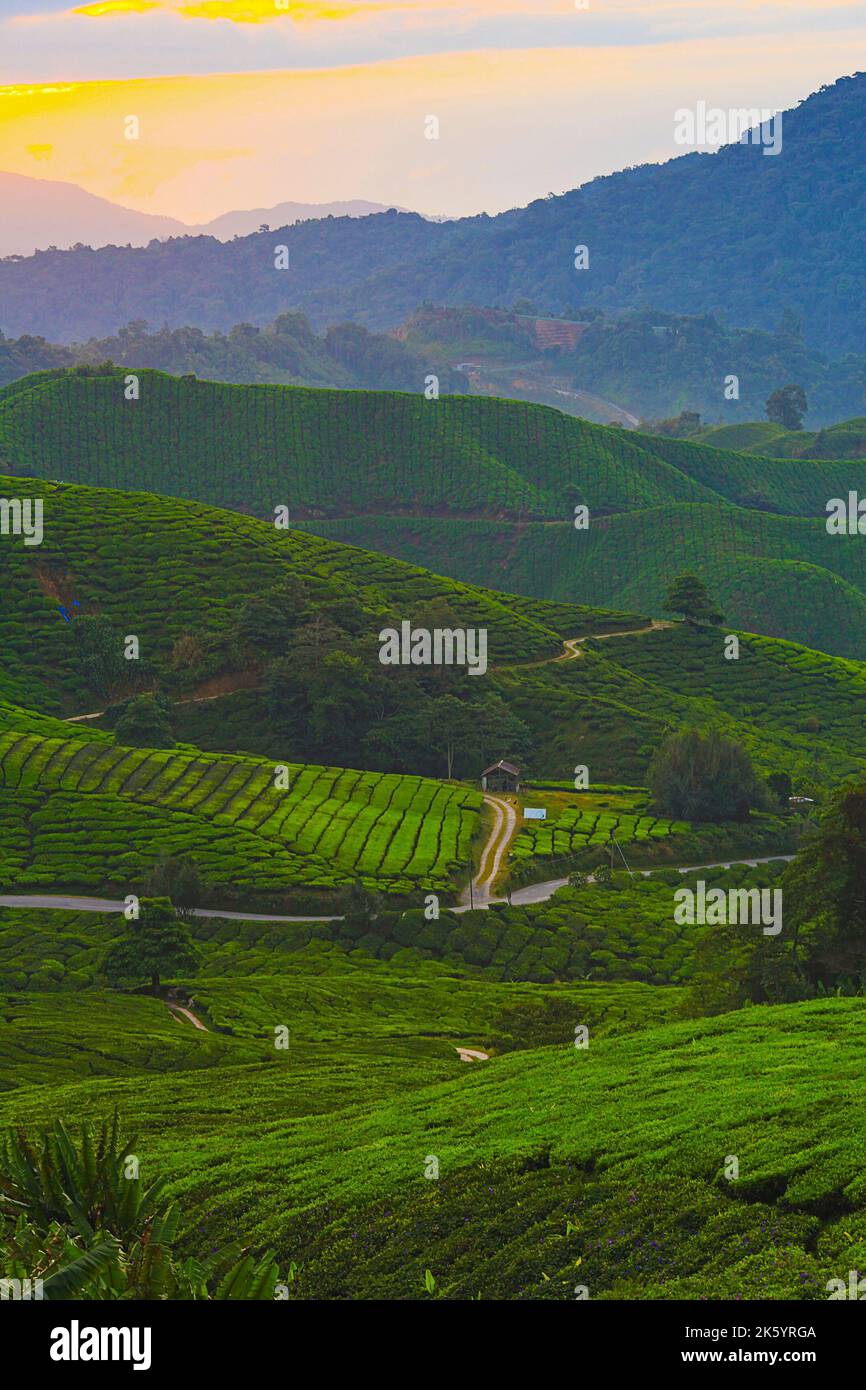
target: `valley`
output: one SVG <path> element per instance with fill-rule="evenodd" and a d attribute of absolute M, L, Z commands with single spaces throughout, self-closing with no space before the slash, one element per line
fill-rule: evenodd
<path fill-rule="evenodd" d="M 0 15 L 10 69 L 0 134 L 6 251 L 0 259 L 0 1295 L 9 1308 L 33 1291 L 51 1325 L 111 1301 L 117 1354 L 127 1322 L 154 1332 L 152 1371 L 189 1380 L 225 1375 L 230 1348 L 286 1359 L 286 1321 L 255 1304 L 381 1305 L 393 1325 L 410 1303 L 592 1303 L 577 1313 L 581 1345 L 611 1373 L 679 1365 L 684 1329 L 725 1327 L 724 1360 L 754 1359 L 753 1328 L 815 1329 L 823 1379 L 857 1323 L 822 1305 L 859 1294 L 866 1262 L 863 1035 L 866 1018 L 866 764 L 866 363 L 862 249 L 866 74 L 837 75 L 861 36 L 849 7 L 589 6 L 330 4 L 110 4 L 54 13 L 36 0 L 33 16 Z M 737 117 L 744 102 L 774 127 L 714 141 L 705 113 Z M 48 1360 L 32 1324 L 14 1323 L 27 1374 Z M 232 1303 L 216 1331 L 193 1303 Z"/>

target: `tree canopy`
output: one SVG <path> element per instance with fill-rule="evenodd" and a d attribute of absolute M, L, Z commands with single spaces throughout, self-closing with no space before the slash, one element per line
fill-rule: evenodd
<path fill-rule="evenodd" d="M 138 919 L 124 919 L 124 933 L 109 946 L 103 964 L 104 973 L 111 984 L 120 985 L 149 980 L 153 991 L 159 990 L 162 976 L 166 974 L 191 973 L 197 969 L 198 953 L 188 929 L 178 918 L 169 898 L 141 899 Z"/>
<path fill-rule="evenodd" d="M 655 806 L 661 813 L 673 817 L 702 822 L 746 819 L 751 808 L 761 804 L 760 788 L 748 754 L 743 745 L 712 730 L 707 733 L 692 729 L 670 735 L 659 747 L 649 767 L 648 782 Z"/>
<path fill-rule="evenodd" d="M 700 577 L 692 573 L 684 573 L 674 579 L 669 586 L 665 605 L 668 611 L 681 615 L 688 624 L 719 624 L 722 620 L 722 616 L 710 599 L 705 584 Z"/>

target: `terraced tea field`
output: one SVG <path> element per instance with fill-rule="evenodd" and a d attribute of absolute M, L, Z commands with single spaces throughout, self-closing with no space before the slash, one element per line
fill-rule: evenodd
<path fill-rule="evenodd" d="M 423 778 L 304 765 L 286 765 L 287 788 L 276 787 L 274 764 L 203 753 L 122 748 L 105 739 L 47 738 L 11 729 L 0 735 L 0 838 L 3 880 L 23 887 L 134 886 L 161 850 L 196 858 L 213 892 L 280 895 L 294 887 L 328 890 L 345 887 L 354 875 L 391 893 L 413 893 L 423 887 L 449 889 L 454 875 L 467 861 L 482 797 L 473 791 Z"/>
<path fill-rule="evenodd" d="M 650 813 L 631 814 L 582 809 L 577 805 L 562 811 L 554 820 L 524 822 L 512 846 L 512 855 L 516 859 L 565 854 L 595 846 L 608 846 L 613 835 L 624 848 L 629 842 L 650 839 L 667 839 L 678 833 L 687 833 L 691 827 L 686 823 L 659 818 Z"/>

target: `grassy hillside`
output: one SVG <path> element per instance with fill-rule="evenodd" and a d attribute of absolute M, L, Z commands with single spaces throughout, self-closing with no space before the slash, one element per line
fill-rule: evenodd
<path fill-rule="evenodd" d="M 55 738 L 27 731 L 27 719 L 6 706 L 0 730 L 0 881 L 17 889 L 106 889 L 122 894 L 140 889 L 144 873 L 162 852 L 189 856 L 199 863 L 211 897 L 226 902 L 252 897 L 281 902 L 301 890 L 324 892 L 346 888 L 354 876 L 392 893 L 420 893 L 422 888 L 447 888 L 467 860 L 482 798 L 475 792 L 425 779 L 284 763 L 286 787 L 276 783 L 274 764 L 184 750 L 163 751 L 118 746 L 106 736 L 82 737 L 60 724 Z"/>
<path fill-rule="evenodd" d="M 301 522 L 299 526 L 350 544 L 374 548 L 427 566 L 437 562 L 441 569 L 470 583 L 498 585 L 509 581 L 522 592 L 561 602 L 578 593 L 584 602 L 665 615 L 666 589 L 675 576 L 686 571 L 700 573 L 730 626 L 795 641 L 844 657 L 866 657 L 866 579 L 857 537 L 828 536 L 823 519 L 775 515 L 719 504 L 668 505 L 602 517 L 578 534 L 569 522 L 530 523 L 518 526 L 486 520 L 416 519 L 377 516 L 329 522 Z M 830 491 L 828 497 L 848 494 Z"/>
<path fill-rule="evenodd" d="M 543 986 L 580 982 L 648 984 L 679 988 L 635 999 L 636 1009 L 631 1015 L 601 993 L 586 1022 L 624 1032 L 667 1017 L 684 1003 L 678 989 L 692 983 L 698 964 L 703 932 L 673 922 L 672 888 L 695 883 L 698 877 L 718 887 L 777 886 L 785 863 L 780 857 L 758 867 L 707 868 L 687 875 L 666 867 L 630 877 L 621 867 L 610 884 L 562 889 L 542 903 L 457 913 L 443 909 L 438 919 L 428 920 L 420 906 L 389 914 L 370 927 L 341 918 L 296 922 L 195 917 L 189 926 L 205 959 L 193 986 L 196 998 L 216 1027 L 249 1033 L 242 1010 L 214 1009 L 209 991 L 221 981 L 216 997 L 228 1001 L 236 981 L 251 989 L 261 977 L 289 971 L 309 982 L 349 964 L 361 971 L 381 967 L 381 999 L 375 1013 L 390 1017 L 396 1035 L 407 1001 L 385 1007 L 394 973 L 421 980 L 443 968 L 454 979 Z M 122 917 L 52 910 L 1 908 L 0 917 L 0 988 L 30 995 L 49 992 L 64 996 L 102 987 L 101 962 L 106 948 L 123 930 Z M 355 981 L 347 974 L 342 986 L 343 1004 L 329 1003 L 331 1011 L 345 1011 Z M 535 999 L 544 1007 L 545 991 L 529 991 L 521 995 L 525 1002 Z M 500 1046 L 495 1030 L 484 1034 L 483 1045 Z M 758 833 L 750 851 L 755 853 L 761 839 Z"/>
<path fill-rule="evenodd" d="M 701 442 L 713 447 L 778 458 L 817 459 L 863 459 L 866 455 L 866 419 L 859 417 L 835 424 L 819 430 L 787 430 L 780 426 L 761 421 L 739 425 L 726 426 L 702 432 L 700 436 Z"/>
<path fill-rule="evenodd" d="M 791 643 L 740 634 L 740 658 L 733 662 L 724 659 L 724 629 L 695 633 L 678 626 L 635 635 L 600 639 L 584 644 L 580 659 L 494 672 L 495 687 L 529 727 L 538 750 L 529 772 L 573 785 L 573 768 L 579 762 L 589 767 L 592 785 L 610 783 L 643 784 L 650 758 L 667 731 L 685 727 L 716 727 L 745 744 L 763 773 L 785 768 L 799 781 L 829 784 L 866 770 L 866 729 L 860 714 L 866 669 L 862 663 L 832 658 Z"/>
<path fill-rule="evenodd" d="M 0 390 L 0 455 L 14 472 L 100 486 L 146 489 L 269 515 L 281 501 L 296 515 L 344 515 L 377 509 L 495 516 L 510 512 L 564 517 L 573 486 L 594 487 L 597 505 L 616 510 L 676 500 L 709 500 L 704 489 L 664 463 L 654 442 L 594 427 L 544 407 L 472 397 L 425 400 L 422 382 L 415 393 L 321 391 L 299 388 L 234 386 L 172 378 L 159 373 L 141 372 L 139 401 L 125 401 L 122 370 L 112 375 L 38 374 Z"/>
<path fill-rule="evenodd" d="M 11 1086 L 0 1099 L 0 1118 L 33 1124 L 57 1114 L 91 1117 L 119 1109 L 135 1117 L 143 1175 L 165 1174 L 188 1214 L 183 1238 L 192 1250 L 238 1234 L 301 1265 L 293 1298 L 423 1298 L 426 1268 L 444 1298 L 573 1299 L 575 1284 L 585 1285 L 591 1298 L 825 1298 L 826 1281 L 864 1262 L 866 1231 L 860 1149 L 862 999 L 827 1000 L 676 1023 L 652 1013 L 652 999 L 675 1001 L 678 992 L 642 985 L 510 986 L 446 978 L 432 963 L 412 976 L 346 959 L 312 982 L 296 969 L 238 980 L 200 979 L 195 1003 L 217 1035 L 165 1031 L 159 1002 L 89 996 L 90 1023 L 73 1036 L 82 1006 L 62 993 L 5 999 L 0 1044 Z M 490 1046 L 493 1037 L 502 1043 L 501 1055 L 470 1067 L 457 1061 L 456 1045 Z M 101 1028 L 108 1052 L 122 1027 L 125 1059 L 89 1067 Z M 548 1016 L 546 1046 L 522 1032 L 533 1017 Z M 291 1049 L 274 1051 L 273 1027 L 291 1020 Z M 590 1021 L 589 1048 L 573 1047 L 574 1022 Z M 739 1179 L 729 1182 L 723 1170 L 729 1154 L 739 1157 Z M 627 1015 L 641 1028 L 624 1034 L 616 1022 Z M 50 999 L 52 1029 L 41 1026 Z M 58 1040 L 70 1043 L 58 1063 Z"/>
<path fill-rule="evenodd" d="M 233 386 L 175 379 L 145 371 L 139 401 L 125 401 L 121 376 L 40 375 L 0 390 L 0 456 L 11 473 L 104 487 L 142 489 L 209 502 L 272 519 L 277 506 L 289 507 L 298 559 L 294 569 L 320 567 L 326 553 L 298 535 L 302 530 L 391 555 L 474 585 L 512 590 L 546 601 L 663 614 L 667 584 L 686 568 L 702 573 L 732 626 L 787 638 L 844 656 L 866 656 L 866 591 L 856 538 L 829 536 L 825 524 L 828 499 L 866 490 L 866 464 L 860 461 L 768 458 L 593 425 L 541 406 L 467 396 L 427 401 L 420 395 Z M 363 565 L 377 583 L 406 571 L 378 570 L 369 557 L 352 559 L 356 584 Z M 574 508 L 581 503 L 590 508 L 589 530 L 574 530 Z M 210 602 L 205 624 L 212 630 L 221 607 Z M 267 549 L 287 555 L 284 532 Z M 529 646 L 512 635 L 512 648 Z"/>
<path fill-rule="evenodd" d="M 174 1020 L 160 999 L 105 990 L 98 974 L 103 951 L 123 927 L 119 916 L 0 909 L 0 1123 L 42 1124 L 56 1114 L 87 1119 L 119 1111 L 136 1129 L 143 1176 L 166 1175 L 186 1214 L 182 1240 L 191 1252 L 236 1236 L 300 1264 L 292 1298 L 424 1298 L 427 1268 L 441 1298 L 572 1300 L 579 1282 L 593 1299 L 824 1299 L 827 1279 L 843 1277 L 866 1258 L 866 1198 L 860 1164 L 863 998 L 836 998 L 679 1020 L 696 965 L 697 934 L 671 920 L 671 886 L 664 877 L 572 892 L 542 906 L 425 922 L 421 913 L 406 914 L 397 939 L 354 940 L 341 926 L 202 920 L 192 924 L 202 956 L 199 975 L 178 982 L 208 1032 Z M 714 884 L 774 882 L 772 865 L 763 876 L 709 874 Z M 460 1046 L 486 1051 L 492 1059 L 468 1066 L 457 1059 Z M 289 1026 L 290 1048 L 274 1049 L 274 1029 Z M 573 1045 L 577 1025 L 589 1028 L 587 1048 Z M 738 1158 L 738 1178 L 725 1176 L 729 1154 Z"/>
<path fill-rule="evenodd" d="M 448 777 L 446 744 L 457 698 L 467 721 L 455 766 L 457 776 L 474 780 L 486 761 L 514 752 L 529 775 L 572 781 L 575 762 L 587 763 L 593 781 L 642 785 L 653 750 L 669 728 L 716 725 L 746 743 L 763 772 L 785 767 L 800 779 L 827 783 L 864 767 L 866 736 L 859 714 L 864 678 L 861 662 L 823 656 L 794 643 L 742 635 L 739 661 L 724 659 L 724 629 L 696 632 L 676 626 L 650 631 L 626 610 L 637 597 L 662 593 L 665 550 L 657 545 L 660 533 L 678 547 L 709 533 L 717 513 L 701 505 L 603 517 L 587 534 L 540 523 L 520 528 L 506 570 L 528 588 L 549 583 L 538 559 L 541 545 L 551 570 L 559 557 L 582 576 L 580 586 L 602 596 L 619 586 L 624 610 L 611 613 L 562 601 L 508 596 L 482 585 L 469 585 L 298 530 L 279 531 L 263 521 L 175 499 L 43 482 L 35 486 L 45 505 L 45 539 L 37 548 L 9 536 L 0 549 L 4 583 L 0 589 L 0 707 L 9 736 L 66 743 L 93 738 L 90 723 L 58 724 L 50 716 L 106 712 L 98 737 L 102 771 L 109 774 L 117 719 L 136 690 L 161 691 L 176 740 L 211 754 L 230 752 L 297 766 L 311 764 Z M 688 557 L 746 605 L 758 602 L 747 578 L 818 646 L 824 619 L 841 625 L 837 646 L 854 646 L 862 609 L 853 548 L 836 537 L 836 568 L 739 557 L 740 577 L 721 582 L 733 541 L 754 544 L 795 527 L 802 551 L 820 553 L 822 538 L 808 519 L 771 517 L 732 508 L 720 514 L 739 523 L 734 533 L 715 525 L 714 571 L 695 547 Z M 484 678 L 443 681 L 442 675 L 380 666 L 377 635 L 383 624 L 405 619 L 475 625 L 489 630 L 489 666 Z M 486 543 L 469 552 L 465 566 L 502 573 L 498 521 L 429 521 L 443 541 L 424 557 L 445 567 L 458 550 L 450 532 L 471 524 L 484 529 Z M 96 668 L 90 622 L 111 649 L 107 674 Z M 575 659 L 563 659 L 563 639 L 613 633 L 583 643 Z M 32 495 L 34 483 L 11 477 L 1 482 L 6 495 Z M 140 638 L 139 662 L 119 659 L 128 634 Z M 92 792 L 117 795 L 113 774 L 93 778 Z M 629 526 L 621 551 L 604 541 Z M 182 755 L 153 751 L 153 766 Z M 816 592 L 826 596 L 822 613 L 809 603 Z M 748 607 L 754 628 L 760 626 L 761 610 Z M 51 796 L 75 789 L 57 782 Z"/>
<path fill-rule="evenodd" d="M 100 614 L 115 626 L 119 644 L 126 633 L 139 636 L 141 668 L 128 664 L 129 673 L 157 665 L 183 685 L 183 663 L 178 661 L 175 644 L 186 634 L 202 646 L 211 643 L 209 677 L 234 664 L 225 645 L 244 603 L 294 584 L 303 583 L 313 611 L 353 603 L 358 631 L 378 648 L 377 634 L 384 625 L 418 617 L 440 605 L 467 626 L 487 629 L 490 661 L 542 659 L 561 650 L 561 633 L 580 633 L 604 622 L 603 616 L 573 606 L 510 600 L 489 590 L 468 587 L 391 559 L 231 513 L 143 493 L 129 494 L 39 482 L 38 495 L 44 501 L 44 541 L 30 548 L 19 538 L 5 539 L 0 554 L 0 640 L 3 648 L 0 694 L 31 707 L 80 713 L 97 707 L 76 657 L 76 624 L 64 622 L 61 605 L 77 619 Z M 6 477 L 0 483 L 5 497 L 31 497 L 34 483 Z M 292 619 L 286 610 L 286 634 Z"/>

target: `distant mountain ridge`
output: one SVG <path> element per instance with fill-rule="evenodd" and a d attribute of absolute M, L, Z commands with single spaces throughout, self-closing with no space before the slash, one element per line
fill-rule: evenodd
<path fill-rule="evenodd" d="M 4 208 L 0 227 L 0 256 L 20 255 L 28 256 L 52 246 L 65 250 L 80 244 L 96 249 L 113 244 L 144 246 L 152 239 L 195 235 L 212 236 L 224 240 L 257 232 L 261 224 L 288 226 L 300 221 L 331 216 L 361 217 L 388 210 L 390 205 L 357 199 L 318 204 L 286 201 L 269 208 L 230 211 L 202 224 L 189 224 L 172 217 L 138 212 L 91 193 L 70 182 L 31 178 L 17 174 L 0 172 L 0 204 Z"/>
<path fill-rule="evenodd" d="M 507 305 L 528 296 L 540 317 L 559 314 L 579 321 L 592 306 L 610 311 L 648 306 L 678 315 L 717 312 L 743 328 L 775 329 L 788 309 L 802 318 L 806 345 L 839 355 L 861 349 L 866 336 L 866 263 L 861 250 L 861 229 L 866 221 L 866 74 L 859 73 L 822 89 L 783 116 L 783 152 L 769 159 L 756 144 L 732 144 L 713 154 L 693 152 L 663 164 L 632 168 L 495 217 L 483 215 L 440 224 L 400 212 L 306 222 L 224 243 L 208 237 L 177 239 L 144 248 L 41 253 L 24 261 L 0 263 L 0 328 L 8 334 L 35 333 L 60 341 L 108 335 L 129 319 L 224 330 L 243 319 L 264 324 L 288 308 L 301 309 L 318 329 L 349 318 L 379 331 L 401 324 L 421 303 Z M 275 231 L 291 252 L 287 271 L 275 270 Z M 589 247 L 589 268 L 575 269 L 575 248 Z"/>

